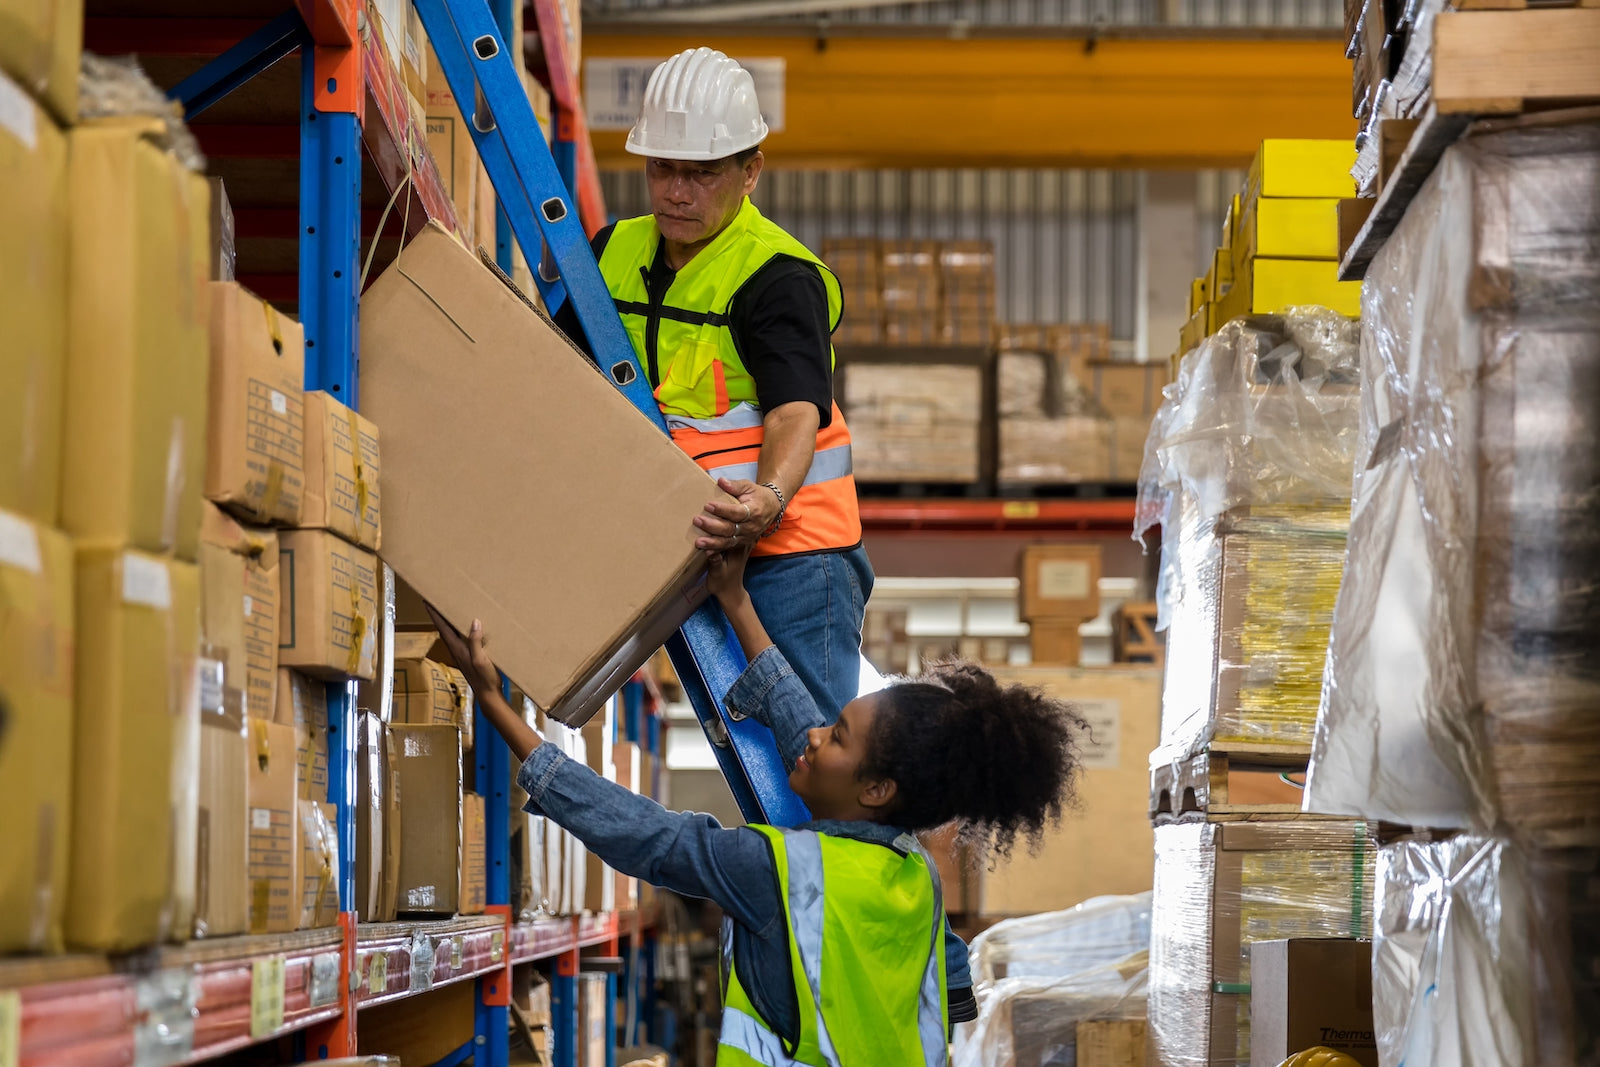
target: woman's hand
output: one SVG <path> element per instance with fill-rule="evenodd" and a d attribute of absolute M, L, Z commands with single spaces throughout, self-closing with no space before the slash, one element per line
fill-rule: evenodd
<path fill-rule="evenodd" d="M 708 591 L 719 601 L 725 610 L 729 610 L 747 601 L 747 594 L 744 585 L 744 576 L 750 552 L 748 547 L 740 547 L 729 551 L 708 553 L 709 562 L 707 584 Z"/>
<path fill-rule="evenodd" d="M 487 640 L 480 621 L 474 618 L 468 636 L 464 639 L 430 604 L 427 609 L 441 638 L 458 668 L 462 671 L 475 694 L 500 691 L 500 673 L 486 650 Z"/>

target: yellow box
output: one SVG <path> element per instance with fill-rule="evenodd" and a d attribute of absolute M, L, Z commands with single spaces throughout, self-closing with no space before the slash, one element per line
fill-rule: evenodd
<path fill-rule="evenodd" d="M 1338 281 L 1338 265 L 1337 261 L 1258 258 L 1249 263 L 1249 313 L 1276 313 L 1296 305 L 1320 305 L 1352 317 L 1360 315 L 1361 281 Z"/>
<path fill-rule="evenodd" d="M 1194 279 L 1191 283 L 1190 297 L 1188 309 L 1190 315 L 1196 314 L 1210 300 L 1209 289 L 1209 276 L 1202 276 Z"/>
<path fill-rule="evenodd" d="M 95 121 L 70 133 L 70 279 L 61 522 L 79 541 L 136 548 L 192 561 L 196 557 L 204 476 L 209 354 L 209 187 L 148 138 L 164 129 L 158 120 Z"/>
<path fill-rule="evenodd" d="M 1210 317 L 1212 305 L 1208 303 L 1203 305 L 1193 313 L 1180 330 L 1180 354 L 1186 354 L 1200 345 L 1210 333 Z"/>
<path fill-rule="evenodd" d="M 78 82 L 84 26 L 84 3 L 69 0 L 0 0 L 0 69 L 51 110 L 58 122 L 69 125 L 77 121 L 78 114 Z M 7 196 L 13 195 L 17 187 L 7 184 Z"/>
<path fill-rule="evenodd" d="M 1248 172 L 1245 190 L 1246 198 L 1312 197 L 1321 198 L 1342 198 L 1355 196 L 1355 184 L 1350 171 L 1356 160 L 1355 144 L 1349 139 L 1268 139 L 1262 142 Z"/>
<path fill-rule="evenodd" d="M 0 834 L 0 952 L 59 952 L 63 946 L 63 921 L 69 864 L 73 743 L 73 551 L 69 538 L 17 514 L 0 511 L 0 706 L 7 710 L 0 745 L 0 811 L 5 812 L 7 830 Z"/>
<path fill-rule="evenodd" d="M 68 298 L 68 141 L 47 115 L 4 75 L 0 75 L 0 226 L 7 246 L 0 256 L 0 322 L 4 323 L 4 340 L 0 344 L 0 466 L 0 506 L 51 526 L 58 524 L 61 441 Z M 7 35 L 0 31 L 0 66 L 8 48 Z M 4 4 L 0 2 L 0 27 L 7 25 Z"/>
<path fill-rule="evenodd" d="M 1226 250 L 1234 247 L 1242 210 L 1241 194 L 1235 193 L 1232 197 L 1223 221 L 1220 247 Z"/>
<path fill-rule="evenodd" d="M 1241 263 L 1258 257 L 1276 258 L 1334 260 L 1339 259 L 1339 243 L 1337 209 L 1338 200 L 1329 198 L 1261 198 L 1248 204 L 1236 247 Z"/>
<path fill-rule="evenodd" d="M 1214 251 L 1212 267 L 1206 276 L 1205 285 L 1209 300 L 1213 303 L 1218 302 L 1228 291 L 1234 282 L 1234 266 L 1230 248 L 1220 247 Z"/>
<path fill-rule="evenodd" d="M 76 557 L 76 703 L 72 835 L 66 939 L 73 948 L 122 952 L 187 933 L 194 888 L 199 731 L 195 665 L 199 636 L 199 567 L 121 548 L 79 547 Z"/>

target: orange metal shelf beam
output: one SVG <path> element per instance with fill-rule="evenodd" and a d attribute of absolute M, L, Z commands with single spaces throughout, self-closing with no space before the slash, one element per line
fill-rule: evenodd
<path fill-rule="evenodd" d="M 664 57 L 691 44 L 710 44 L 737 58 L 778 57 L 785 61 L 785 128 L 766 143 L 771 164 L 787 168 L 1044 167 L 1206 168 L 1245 166 L 1263 137 L 1351 138 L 1350 63 L 1337 39 L 1305 39 L 1000 38 L 828 37 L 740 34 L 709 28 L 664 27 L 652 32 L 585 32 L 584 57 Z M 638 166 L 623 150 L 624 132 L 596 131 L 592 137 L 603 169 Z"/>
<path fill-rule="evenodd" d="M 969 499 L 896 500 L 864 498 L 859 503 L 863 527 L 870 532 L 925 530 L 999 531 L 1012 530 L 1131 530 L 1135 511 L 1134 499 L 1107 499 L 1091 500 L 1069 499 L 1031 500 Z"/>

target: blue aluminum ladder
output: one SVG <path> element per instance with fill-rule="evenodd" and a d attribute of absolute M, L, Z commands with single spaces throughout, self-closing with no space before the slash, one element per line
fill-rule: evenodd
<path fill-rule="evenodd" d="M 568 188 L 548 146 L 514 62 L 486 0 L 415 0 L 415 5 L 499 199 L 502 212 L 534 272 L 537 287 L 552 315 L 570 300 L 601 370 L 634 406 L 666 433 L 667 427 L 602 278 Z M 732 719 L 723 697 L 747 664 L 721 610 L 709 603 L 692 616 L 666 646 L 686 694 L 710 740 L 732 793 L 747 821 L 792 827 L 809 817 L 804 805 L 787 786 L 787 774 L 770 731 L 753 721 Z"/>

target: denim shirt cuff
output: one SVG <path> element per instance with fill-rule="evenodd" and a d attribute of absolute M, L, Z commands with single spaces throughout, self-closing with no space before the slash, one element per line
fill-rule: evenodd
<path fill-rule="evenodd" d="M 531 802 L 538 804 L 551 781 L 567 758 L 554 744 L 542 743 L 535 748 L 518 772 L 517 783 L 528 795 Z"/>
<path fill-rule="evenodd" d="M 729 690 L 724 702 L 730 709 L 765 725 L 771 726 L 770 712 L 766 705 L 768 697 L 783 678 L 795 673 L 775 644 L 758 654 Z"/>

